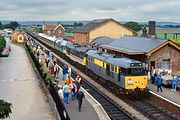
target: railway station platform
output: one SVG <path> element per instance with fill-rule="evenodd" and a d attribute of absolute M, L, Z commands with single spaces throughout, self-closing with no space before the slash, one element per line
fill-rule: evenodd
<path fill-rule="evenodd" d="M 83 101 L 82 105 L 81 112 L 79 112 L 78 107 L 78 102 L 75 98 L 75 100 L 71 100 L 71 93 L 69 96 L 69 104 L 65 104 L 64 102 L 64 105 L 68 114 L 70 118 L 70 119 L 75 120 L 110 120 L 109 116 L 107 114 L 100 104 L 85 90 L 81 87 L 81 89 L 85 95 L 85 99 Z M 58 77 L 57 81 L 58 80 L 60 85 L 63 87 L 65 85 L 65 81 L 62 81 L 62 68 L 59 66 L 58 66 L 60 69 L 58 76 Z M 40 53 L 42 60 L 42 61 L 45 66 L 45 55 L 44 57 L 45 53 L 42 51 L 40 51 Z M 49 64 L 49 65 L 52 64 L 52 60 Z M 43 56 L 41 55 L 44 54 Z"/>
<path fill-rule="evenodd" d="M 25 49 L 16 45 L 10 43 L 12 49 L 9 56 L 7 57 L 0 57 L 0 99 L 3 99 L 8 102 L 12 103 L 12 114 L 10 114 L 10 118 L 4 119 L 7 120 L 56 120 L 55 115 L 50 106 L 49 102 L 47 102 L 47 98 L 44 93 L 40 86 L 38 77 L 37 76 L 27 55 Z M 8 44 L 9 40 L 7 39 L 6 39 Z"/>
<path fill-rule="evenodd" d="M 179 105 L 180 107 L 180 91 L 176 90 L 178 91 L 174 92 L 173 93 L 172 88 L 167 88 L 163 86 L 162 87 L 162 92 L 158 91 L 160 92 L 157 92 L 157 87 L 154 83 L 153 85 L 149 80 L 148 86 L 150 90 L 151 91 L 168 100 L 174 103 Z"/>

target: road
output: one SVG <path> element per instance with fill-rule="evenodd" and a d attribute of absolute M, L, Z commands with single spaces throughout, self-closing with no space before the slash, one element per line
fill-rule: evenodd
<path fill-rule="evenodd" d="M 11 45 L 12 49 L 12 52 L 11 52 L 9 57 L 1 57 L 0 60 L 0 98 L 12 103 L 13 104 L 12 113 L 8 119 L 6 120 L 55 120 L 55 116 L 51 109 L 46 97 L 43 92 L 43 91 L 40 87 L 39 81 L 37 77 L 25 51 L 23 48 L 15 45 Z"/>

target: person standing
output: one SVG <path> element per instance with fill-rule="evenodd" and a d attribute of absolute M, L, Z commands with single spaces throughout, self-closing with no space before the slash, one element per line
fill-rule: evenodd
<path fill-rule="evenodd" d="M 72 84 L 72 80 L 70 76 L 69 75 L 66 79 L 65 83 L 69 86 Z"/>
<path fill-rule="evenodd" d="M 85 98 L 85 96 L 83 92 L 82 91 L 78 91 L 80 92 L 77 92 L 76 99 L 77 97 L 78 103 L 79 112 L 81 112 L 82 102 L 83 102 L 83 98 Z"/>
<path fill-rule="evenodd" d="M 46 67 L 48 67 L 49 61 L 48 57 L 45 58 Z"/>
<path fill-rule="evenodd" d="M 156 69 L 155 71 L 154 67 L 152 67 L 151 74 L 152 82 L 150 83 L 154 84 L 155 82 L 155 78 L 157 74 L 156 73 Z"/>
<path fill-rule="evenodd" d="M 71 85 L 71 90 L 72 100 L 74 100 L 74 97 L 75 99 L 77 89 L 75 84 L 73 82 Z"/>
<path fill-rule="evenodd" d="M 67 70 L 67 66 L 65 64 L 62 69 L 63 69 L 62 74 L 63 72 L 62 78 L 63 82 L 66 78 Z"/>
<path fill-rule="evenodd" d="M 68 104 L 69 102 L 69 87 L 65 82 L 65 85 L 63 87 L 63 91 L 64 99 L 64 103 Z"/>
<path fill-rule="evenodd" d="M 162 83 L 162 79 L 160 75 L 158 75 L 157 78 L 157 91 L 158 93 L 160 88 L 161 91 L 162 93 L 162 87 L 161 89 Z"/>
<path fill-rule="evenodd" d="M 172 80 L 172 91 L 176 91 L 177 86 L 178 82 L 178 77 L 176 76 L 174 76 Z"/>
<path fill-rule="evenodd" d="M 54 62 L 54 70 L 53 68 L 54 72 L 54 78 L 57 78 L 57 75 L 58 67 L 56 62 Z"/>
<path fill-rule="evenodd" d="M 72 77 L 71 76 L 71 73 L 72 71 L 70 66 L 68 66 L 68 76 Z"/>
<path fill-rule="evenodd" d="M 64 98 L 63 89 L 62 91 L 62 86 L 59 85 L 58 88 L 59 86 L 58 94 L 61 100 L 65 99 Z"/>

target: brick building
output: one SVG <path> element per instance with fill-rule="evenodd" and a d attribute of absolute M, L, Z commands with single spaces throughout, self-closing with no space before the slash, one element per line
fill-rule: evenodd
<path fill-rule="evenodd" d="M 91 42 L 94 39 L 101 36 L 105 36 L 113 38 L 119 38 L 125 35 L 131 35 L 131 36 L 135 35 L 135 31 L 127 27 L 112 19 L 96 19 L 98 20 L 94 20 L 85 25 L 84 25 L 77 29 L 73 32 L 74 34 L 74 42 L 76 42 L 82 44 L 87 44 Z"/>
<path fill-rule="evenodd" d="M 43 34 L 44 33 L 47 35 L 52 36 L 50 37 L 63 38 L 64 36 L 64 34 L 65 30 L 63 26 L 59 23 L 55 24 L 47 24 L 43 25 L 42 30 L 43 30 Z"/>
<path fill-rule="evenodd" d="M 148 63 L 148 66 L 149 70 L 152 66 L 156 69 L 163 70 L 163 69 L 172 71 L 172 73 L 180 75 L 180 47 L 171 41 L 163 39 L 151 38 L 144 37 L 130 36 L 124 36 L 124 37 L 114 40 L 113 41 L 106 44 L 103 44 L 99 46 L 102 50 L 110 53 L 115 54 L 118 56 L 124 56 L 133 59 L 141 61 Z M 113 38 L 109 38 L 110 40 Z M 107 37 L 106 39 L 103 40 L 107 40 Z"/>
<path fill-rule="evenodd" d="M 27 39 L 26 34 L 21 30 L 17 30 L 13 32 L 10 39 L 13 41 L 17 42 L 18 43 L 25 43 Z"/>

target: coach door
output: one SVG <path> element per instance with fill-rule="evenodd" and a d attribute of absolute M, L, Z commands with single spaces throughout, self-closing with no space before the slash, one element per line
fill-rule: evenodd
<path fill-rule="evenodd" d="M 106 64 L 106 73 L 109 77 L 110 73 L 110 65 L 108 64 Z"/>

